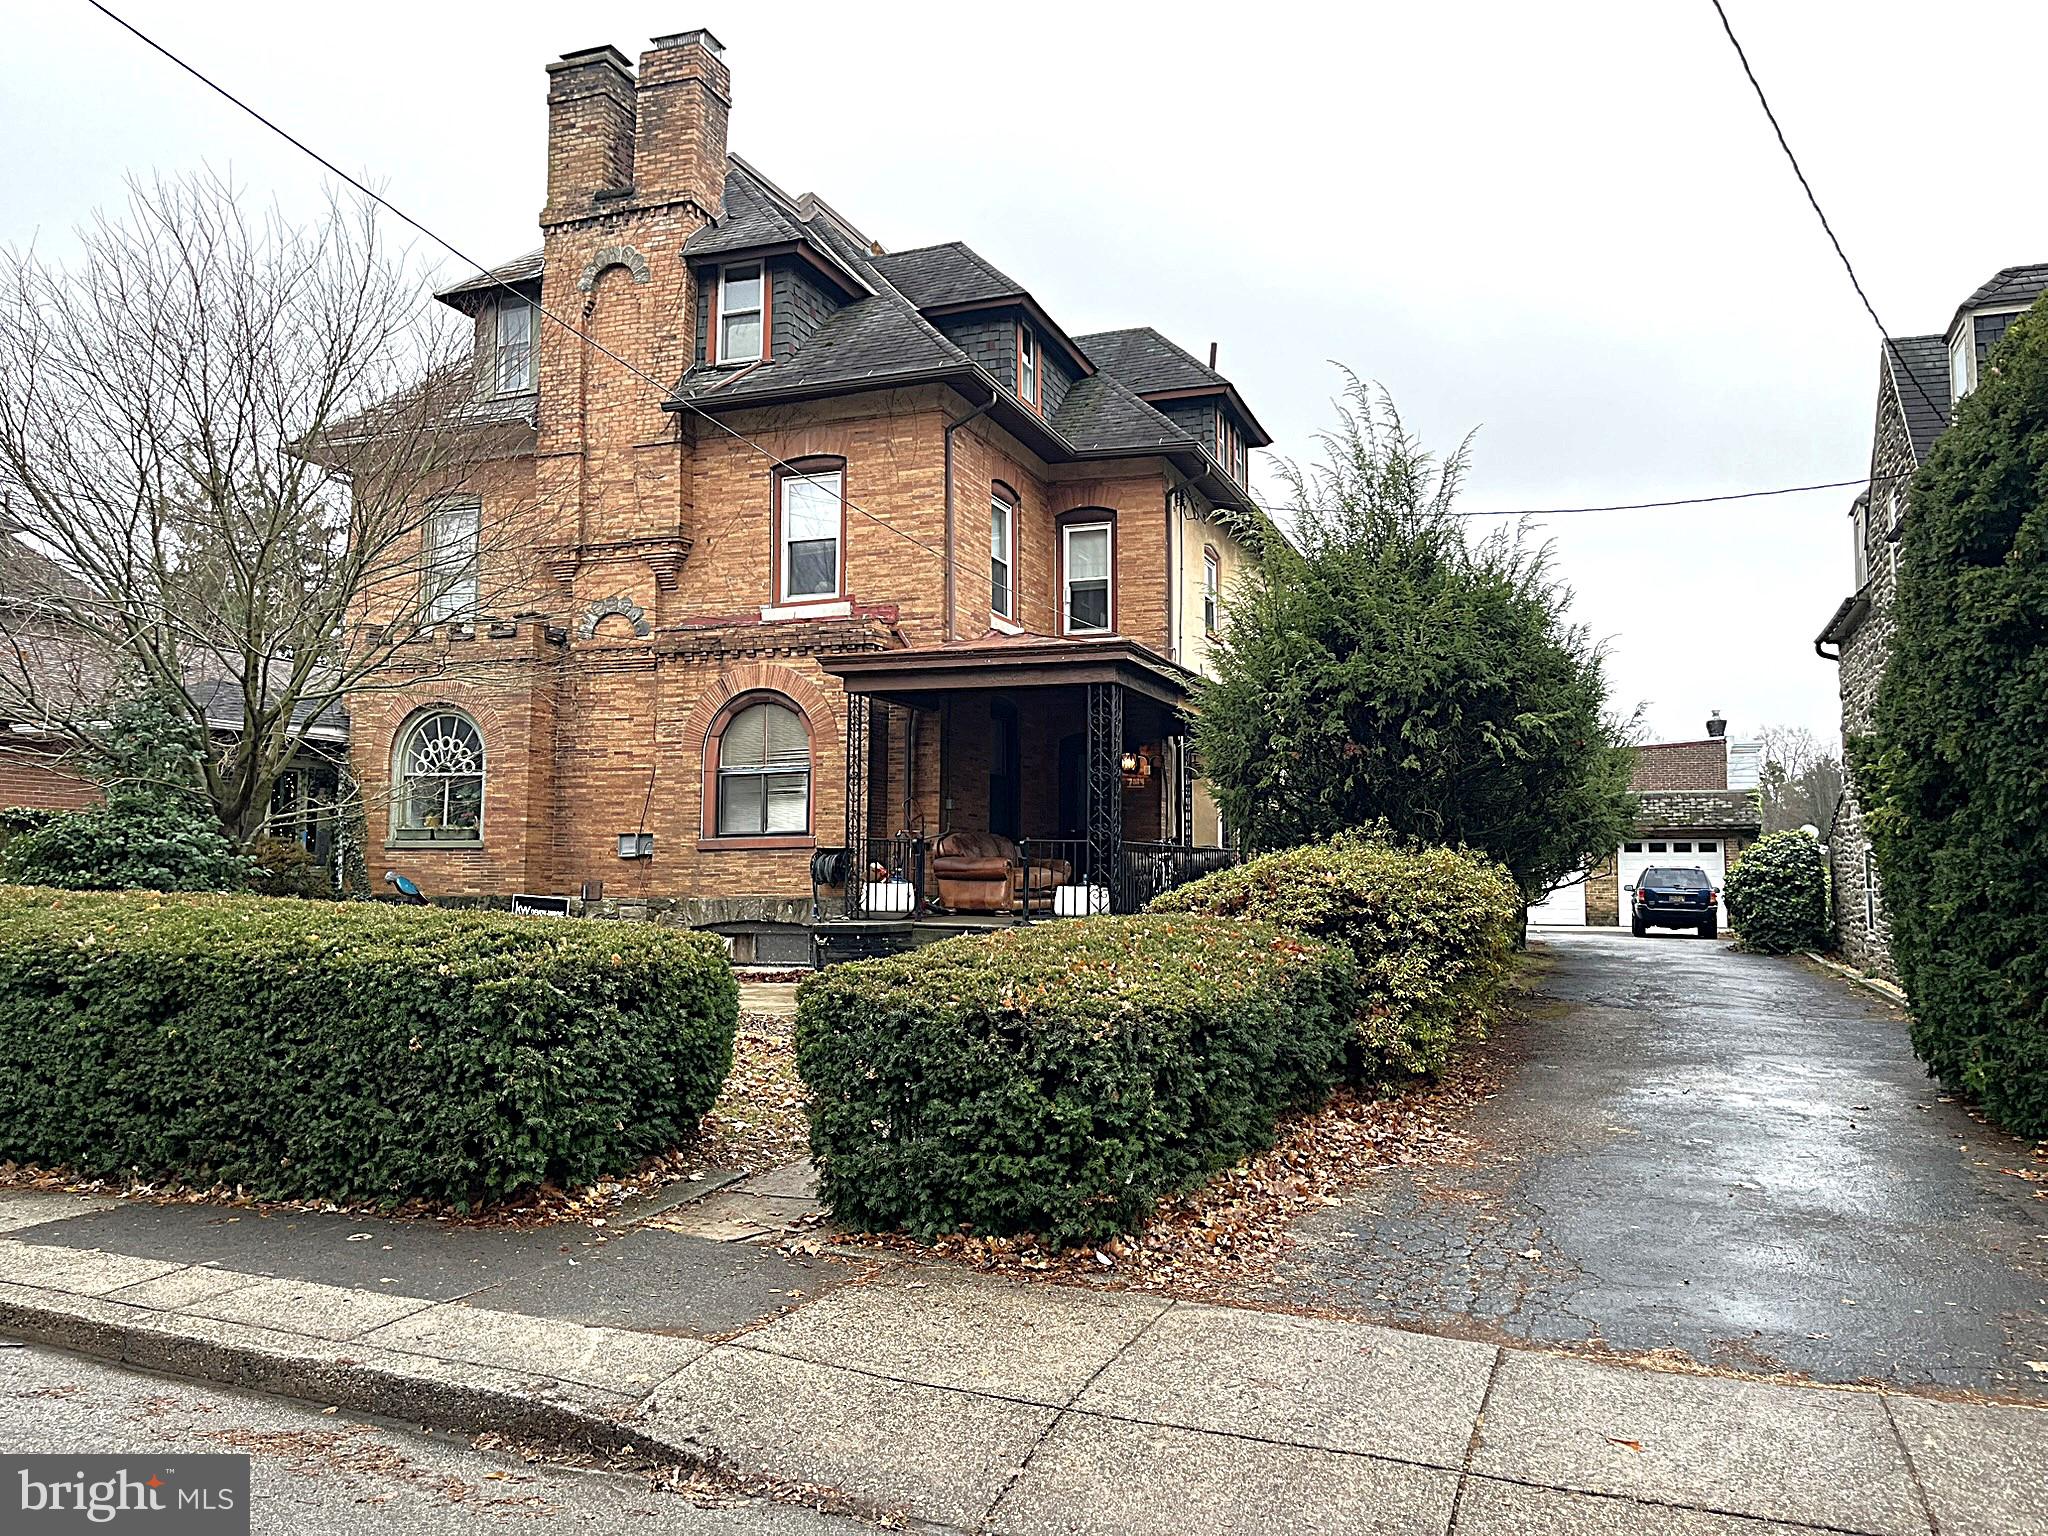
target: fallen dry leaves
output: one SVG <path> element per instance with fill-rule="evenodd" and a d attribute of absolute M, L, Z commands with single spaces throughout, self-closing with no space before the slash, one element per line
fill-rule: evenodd
<path fill-rule="evenodd" d="M 1492 1091 L 1497 1078 L 1485 1054 L 1470 1051 L 1442 1078 L 1379 1098 L 1346 1089 L 1320 1109 L 1284 1122 L 1274 1147 L 1165 1202 L 1142 1230 L 1098 1246 L 1048 1250 L 1032 1238 L 984 1238 L 962 1233 L 924 1245 L 901 1234 L 874 1234 L 852 1239 L 860 1245 L 962 1264 L 988 1273 L 1094 1287 L 1153 1291 L 1211 1300 L 1257 1289 L 1274 1278 L 1274 1261 L 1295 1245 L 1289 1227 L 1307 1212 L 1334 1205 L 1379 1169 L 1461 1156 L 1469 1142 L 1452 1124 L 1462 1110 Z"/>

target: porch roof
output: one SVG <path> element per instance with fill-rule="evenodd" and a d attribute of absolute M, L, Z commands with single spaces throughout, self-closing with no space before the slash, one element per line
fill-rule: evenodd
<path fill-rule="evenodd" d="M 1194 674 L 1135 641 L 1119 638 L 1076 640 L 1028 634 L 996 635 L 926 647 L 819 656 L 821 669 L 840 679 L 850 693 L 885 697 L 1114 682 L 1170 708 L 1180 708 L 1190 695 Z"/>

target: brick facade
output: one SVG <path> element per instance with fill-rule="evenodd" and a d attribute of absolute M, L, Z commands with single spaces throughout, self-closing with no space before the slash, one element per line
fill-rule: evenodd
<path fill-rule="evenodd" d="M 1727 742 L 1723 736 L 1698 741 L 1646 744 L 1635 749 L 1631 788 L 1637 792 L 1679 790 L 1709 790 L 1727 788 Z"/>
<path fill-rule="evenodd" d="M 98 787 L 67 772 L 62 763 L 62 750 L 57 745 L 30 737 L 16 736 L 0 740 L 0 806 L 47 810 L 82 809 L 98 803 L 101 797 Z"/>
<path fill-rule="evenodd" d="M 439 899 L 499 900 L 523 893 L 572 896 L 601 881 L 604 901 L 700 924 L 799 920 L 808 907 L 812 851 L 844 841 L 846 699 L 820 656 L 981 638 L 990 632 L 990 489 L 998 481 L 1016 493 L 1015 626 L 1056 636 L 1059 518 L 1085 508 L 1113 513 L 1117 631 L 1165 656 L 1185 649 L 1186 571 L 1168 540 L 1177 520 L 1207 516 L 1163 458 L 1048 463 L 985 415 L 953 432 L 951 625 L 946 562 L 948 426 L 970 413 L 944 384 L 865 388 L 708 418 L 663 408 L 663 388 L 705 354 L 712 293 L 684 261 L 684 242 L 720 218 L 730 81 L 715 43 L 695 33 L 657 41 L 636 70 L 609 48 L 570 56 L 551 67 L 542 303 L 586 330 L 597 346 L 542 324 L 533 443 L 482 477 L 486 524 L 524 516 L 536 533 L 492 556 L 506 568 L 485 575 L 505 615 L 407 648 L 386 676 L 351 700 L 353 766 L 368 806 L 371 853 Z M 866 794 L 873 827 L 925 832 L 988 824 L 987 698 L 956 709 L 873 706 Z M 809 820 L 802 835 L 722 839 L 707 799 L 707 748 L 731 706 L 768 696 L 797 708 L 809 737 Z M 410 721 L 445 708 L 474 720 L 486 749 L 481 836 L 470 846 L 395 840 L 394 752 Z M 844 464 L 841 594 L 821 602 L 781 602 L 775 594 L 777 465 L 821 458 Z M 1078 720 L 1055 718 L 1056 690 L 1018 702 L 1023 823 L 1041 835 L 1057 815 L 1051 757 Z M 764 257 L 771 351 L 797 344 L 823 321 L 830 300 L 809 267 Z M 954 328 L 1014 373 L 1013 317 L 1002 316 L 985 337 Z M 1158 835 L 1158 783 L 1126 804 L 1128 836 Z M 1059 348 L 1041 341 L 1047 411 L 1073 382 Z M 652 858 L 620 858 L 620 834 L 652 832 Z M 1219 525 L 1203 534 L 1242 566 L 1244 551 Z"/>

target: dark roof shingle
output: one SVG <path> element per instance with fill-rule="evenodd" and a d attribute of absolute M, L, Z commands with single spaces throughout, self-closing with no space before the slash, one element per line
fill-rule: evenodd
<path fill-rule="evenodd" d="M 435 297 L 458 308 L 466 308 L 508 284 L 517 287 L 538 283 L 544 273 L 543 251 L 535 250 L 482 273 L 437 291 Z"/>
<path fill-rule="evenodd" d="M 1023 286 L 993 266 L 962 242 L 950 243 L 873 256 L 870 263 L 913 304 L 922 310 L 1024 297 Z"/>
<path fill-rule="evenodd" d="M 1915 460 L 1922 463 L 1948 424 L 1949 386 L 1946 343 L 1940 335 L 1888 339 L 1882 347 L 1883 365 L 1905 416 Z"/>

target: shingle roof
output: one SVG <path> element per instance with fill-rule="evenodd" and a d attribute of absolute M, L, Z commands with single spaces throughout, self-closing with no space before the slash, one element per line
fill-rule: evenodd
<path fill-rule="evenodd" d="M 1213 389 L 1220 392 L 1230 388 L 1229 381 L 1151 327 L 1135 327 L 1076 337 L 1077 342 L 1099 369 L 1112 374 L 1140 395 L 1182 389 Z"/>
<path fill-rule="evenodd" d="M 770 187 L 738 166 L 727 175 L 722 213 L 716 222 L 697 230 L 683 244 L 687 258 L 776 245 L 805 242 L 809 236 L 793 207 L 786 207 Z"/>
<path fill-rule="evenodd" d="M 1227 378 L 1206 365 L 1152 327 L 1134 327 L 1075 338 L 1097 368 L 1114 375 L 1140 397 L 1183 391 L 1211 391 L 1228 395 L 1252 432 L 1252 446 L 1265 446 L 1272 441 Z"/>
<path fill-rule="evenodd" d="M 1922 462 L 1948 424 L 1949 386 L 1946 343 L 1940 335 L 1888 339 L 1882 348 L 1883 365 L 1906 418 L 1915 461 Z"/>
<path fill-rule="evenodd" d="M 826 316 L 792 355 L 740 369 L 695 365 L 685 373 L 674 391 L 674 398 L 700 404 L 844 387 L 975 370 L 972 361 L 930 324 L 857 245 L 834 223 L 822 220 L 806 224 L 790 219 L 790 210 L 776 206 L 772 217 L 789 223 L 790 231 L 854 274 L 872 292 Z M 753 219 L 749 210 L 777 201 L 775 193 L 749 168 L 739 164 L 728 174 L 727 208 Z M 685 245 L 686 254 L 699 254 L 695 237 Z M 773 227 L 765 217 L 752 226 L 757 230 Z"/>
<path fill-rule="evenodd" d="M 1107 373 L 1099 373 L 1074 383 L 1051 420 L 1054 428 L 1082 453 L 1130 452 L 1145 449 L 1188 452 L 1200 451 L 1197 441 Z"/>
<path fill-rule="evenodd" d="M 2003 307 L 2034 303 L 2048 288 L 2048 263 L 2036 263 L 2005 268 L 1995 274 L 1970 295 L 1958 309 L 1957 318 L 1967 311 L 1987 307 Z M 1949 330 L 1955 329 L 1953 318 Z"/>
<path fill-rule="evenodd" d="M 1025 293 L 1023 286 L 994 267 L 961 241 L 874 256 L 870 262 L 911 302 L 921 309 L 1022 297 Z"/>
<path fill-rule="evenodd" d="M 543 273 L 543 251 L 535 250 L 475 276 L 442 289 L 435 294 L 436 298 L 460 308 L 468 307 L 465 303 L 488 295 L 505 284 L 520 285 L 538 283 Z"/>
<path fill-rule="evenodd" d="M 1762 823 L 1759 798 L 1754 790 L 1671 790 L 1639 792 L 1636 828 L 1644 832 L 1702 829 L 1723 830 L 1759 830 Z"/>

